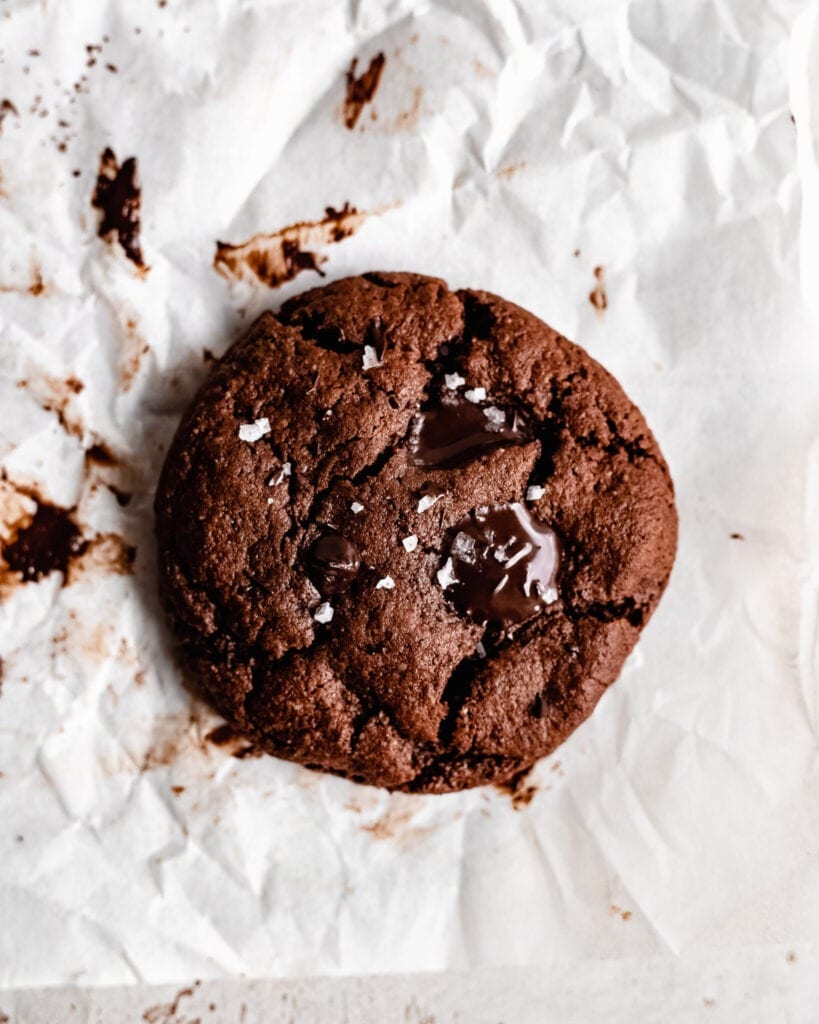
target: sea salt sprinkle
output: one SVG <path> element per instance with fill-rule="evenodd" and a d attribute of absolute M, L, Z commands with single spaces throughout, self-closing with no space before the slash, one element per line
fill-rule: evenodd
<path fill-rule="evenodd" d="M 315 621 L 321 624 L 326 624 L 333 620 L 334 610 L 329 602 L 323 602 L 317 609 L 314 614 Z"/>
<path fill-rule="evenodd" d="M 251 443 L 256 442 L 271 431 L 270 424 L 268 418 L 264 417 L 255 420 L 253 423 L 243 424 L 239 426 L 239 436 L 240 440 Z"/>
<path fill-rule="evenodd" d="M 381 360 L 380 360 L 374 347 L 366 344 L 363 351 L 362 364 L 365 371 L 382 365 Z"/>
<path fill-rule="evenodd" d="M 469 402 L 478 403 L 486 399 L 486 390 L 482 387 L 477 387 L 472 389 L 468 389 L 464 392 L 464 396 Z"/>
<path fill-rule="evenodd" d="M 451 374 L 444 374 L 445 387 L 450 390 L 456 390 L 466 383 L 466 379 L 456 372 Z"/>
<path fill-rule="evenodd" d="M 357 501 L 351 503 L 350 507 L 353 513 L 357 515 L 364 510 L 365 506 Z"/>
<path fill-rule="evenodd" d="M 443 567 L 439 569 L 436 575 L 440 586 L 445 590 L 454 583 L 457 582 L 457 578 L 454 574 L 453 567 L 453 561 L 449 557 Z"/>
<path fill-rule="evenodd" d="M 420 513 L 424 512 L 435 505 L 444 495 L 425 495 L 418 501 L 417 511 Z"/>
<path fill-rule="evenodd" d="M 536 501 L 543 497 L 545 493 L 545 487 L 541 485 L 530 485 L 526 491 L 525 500 L 530 501 Z"/>
<path fill-rule="evenodd" d="M 375 589 L 382 589 L 391 590 L 395 588 L 395 583 L 392 577 L 388 575 L 381 579 L 376 583 Z"/>
<path fill-rule="evenodd" d="M 287 478 L 291 477 L 292 473 L 292 464 L 288 461 L 283 463 L 278 472 L 273 474 L 268 481 L 268 486 L 275 486 L 283 482 Z"/>
<path fill-rule="evenodd" d="M 418 536 L 413 534 L 402 539 L 402 544 L 406 551 L 409 553 L 413 552 L 418 546 Z"/>
<path fill-rule="evenodd" d="M 504 411 L 494 406 L 488 406 L 483 411 L 485 416 L 489 423 L 490 427 L 498 429 L 504 426 L 506 422 L 506 415 Z"/>

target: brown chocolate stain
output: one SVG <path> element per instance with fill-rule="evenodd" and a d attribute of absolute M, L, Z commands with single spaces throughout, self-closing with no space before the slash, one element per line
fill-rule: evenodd
<path fill-rule="evenodd" d="M 85 575 L 101 573 L 108 575 L 131 575 L 138 550 L 115 533 L 102 533 L 85 542 L 84 548 L 67 564 L 66 585 L 72 585 Z"/>
<path fill-rule="evenodd" d="M 213 265 L 215 270 L 230 281 L 259 282 L 273 288 L 293 279 L 304 270 L 313 270 L 323 276 L 320 265 L 326 262 L 326 256 L 314 250 L 322 246 L 341 241 L 355 233 L 364 223 L 368 215 L 358 211 L 346 202 L 340 211 L 328 206 L 322 220 L 295 223 L 271 234 L 257 234 L 246 241 L 235 245 L 217 241 Z"/>
<path fill-rule="evenodd" d="M 120 167 L 113 151 L 109 146 L 101 154 L 99 171 L 91 203 L 102 215 L 98 229 L 99 237 L 109 241 L 116 239 L 126 256 L 140 271 L 146 272 L 149 268 L 145 265 L 140 243 L 140 220 L 141 190 L 137 183 L 137 159 L 129 156 Z"/>
<path fill-rule="evenodd" d="M 142 1015 L 142 1020 L 147 1024 L 201 1024 L 201 1018 L 190 1019 L 178 1016 L 182 1000 L 192 998 L 200 984 L 197 980 L 194 985 L 179 990 L 172 1001 L 166 1004 L 160 1004 L 147 1008 Z"/>
<path fill-rule="evenodd" d="M 612 904 L 610 908 L 611 913 L 615 915 L 619 915 L 623 921 L 629 921 L 632 917 L 632 912 L 624 909 L 616 905 Z"/>
<path fill-rule="evenodd" d="M 125 339 L 120 359 L 119 373 L 120 389 L 125 392 L 129 391 L 140 370 L 143 357 L 150 351 L 150 346 L 139 331 L 136 319 L 130 317 L 125 320 Z"/>
<path fill-rule="evenodd" d="M 263 753 L 230 725 L 226 723 L 213 729 L 205 735 L 205 740 L 215 746 L 230 748 L 226 751 L 234 758 L 243 759 L 261 757 Z"/>
<path fill-rule="evenodd" d="M 11 114 L 19 118 L 19 113 L 13 102 L 7 98 L 3 98 L 0 102 L 0 133 L 2 133 L 3 124 L 7 116 Z"/>
<path fill-rule="evenodd" d="M 360 76 L 356 77 L 356 72 L 358 59 L 354 58 L 345 76 L 346 84 L 346 92 L 343 109 L 343 118 L 346 129 L 354 130 L 365 105 L 371 102 L 378 87 L 386 62 L 386 58 L 383 52 L 379 52 L 372 59 L 367 69 Z"/>
<path fill-rule="evenodd" d="M 793 950 L 788 951 L 785 958 L 787 963 L 795 963 L 797 960 L 797 955 Z"/>
<path fill-rule="evenodd" d="M 398 132 L 411 131 L 416 128 L 420 120 L 423 95 L 423 89 L 420 87 L 415 87 L 412 91 L 412 98 L 409 107 L 399 113 L 395 120 L 394 127 L 394 131 Z"/>
<path fill-rule="evenodd" d="M 5 478 L 0 480 L 0 602 L 19 586 L 39 581 L 54 572 L 63 574 L 62 585 L 70 585 L 86 574 L 100 572 L 123 575 L 131 572 L 136 553 L 135 548 L 113 533 L 97 534 L 88 539 L 75 519 L 76 509 L 64 508 L 44 499 L 32 488 L 12 483 Z"/>
<path fill-rule="evenodd" d="M 745 540 L 744 535 L 738 532 L 733 532 L 729 535 L 731 539 L 743 541 Z"/>
<path fill-rule="evenodd" d="M 495 788 L 510 796 L 513 808 L 518 811 L 529 805 L 538 791 L 536 786 L 526 783 L 531 770 L 530 766 L 514 775 L 506 781 L 495 783 Z"/>
<path fill-rule="evenodd" d="M 375 840 L 395 840 L 403 844 L 410 845 L 435 830 L 435 825 L 423 826 L 413 825 L 413 820 L 423 801 L 423 797 L 399 795 L 394 795 L 383 814 L 376 820 L 359 826 L 361 831 L 369 833 Z"/>
<path fill-rule="evenodd" d="M 17 387 L 26 389 L 37 401 L 43 409 L 54 414 L 63 430 L 68 434 L 82 440 L 84 433 L 84 428 L 80 419 L 71 410 L 73 398 L 84 390 L 84 383 L 73 375 L 63 379 L 45 376 L 17 381 Z"/>
<path fill-rule="evenodd" d="M 478 58 L 474 58 L 472 64 L 474 71 L 479 77 L 487 79 L 493 79 L 497 77 L 497 73 L 491 69 Z"/>
<path fill-rule="evenodd" d="M 36 582 L 53 572 L 58 571 L 66 575 L 70 562 L 84 551 L 87 543 L 72 517 L 71 511 L 39 499 L 35 512 L 27 524 L 18 528 L 13 541 L 4 545 L 0 554 L 6 568 L 0 575 L 0 581 L 9 574 L 15 574 L 23 583 Z"/>
<path fill-rule="evenodd" d="M 521 160 L 515 163 L 507 165 L 498 169 L 495 173 L 497 178 L 504 180 L 508 180 L 515 176 L 520 171 L 526 168 L 526 161 Z"/>
<path fill-rule="evenodd" d="M 91 464 L 102 467 L 113 467 L 119 465 L 119 459 L 103 441 L 97 439 L 85 452 L 85 460 L 86 464 Z"/>
<path fill-rule="evenodd" d="M 38 297 L 43 294 L 50 294 L 54 289 L 52 285 L 47 285 L 44 281 L 40 267 L 35 262 L 32 267 L 32 274 L 31 283 L 22 285 L 14 284 L 0 284 L 0 292 L 5 293 L 17 293 L 22 294 L 27 293 L 34 297 Z M 1 188 L 0 194 L 5 195 Z"/>
<path fill-rule="evenodd" d="M 716 1005 L 716 1000 L 708 997 L 703 997 L 703 1007 L 712 1007 Z"/>
<path fill-rule="evenodd" d="M 606 310 L 608 303 L 605 287 L 605 274 L 603 266 L 596 266 L 593 271 L 596 283 L 594 288 L 589 295 L 589 300 L 596 312 L 600 315 Z"/>

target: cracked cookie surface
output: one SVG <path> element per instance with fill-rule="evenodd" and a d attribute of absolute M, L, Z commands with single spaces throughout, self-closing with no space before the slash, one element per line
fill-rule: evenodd
<path fill-rule="evenodd" d="M 162 593 L 192 671 L 219 711 L 270 753 L 371 784 L 422 792 L 442 792 L 506 779 L 554 749 L 588 716 L 636 642 L 667 582 L 676 549 L 677 520 L 669 471 L 642 416 L 612 377 L 583 351 L 521 308 L 485 292 L 451 292 L 442 281 L 412 274 L 372 273 L 315 289 L 287 302 L 278 314 L 265 313 L 219 363 L 185 415 L 166 460 L 156 498 Z M 452 553 L 471 560 L 475 543 L 488 566 L 494 556 L 511 571 L 492 574 L 492 588 L 470 609 L 459 586 L 481 574 L 451 561 Z M 503 540 L 484 532 L 496 520 L 505 524 Z M 513 536 L 516 523 L 530 524 L 520 537 Z"/>

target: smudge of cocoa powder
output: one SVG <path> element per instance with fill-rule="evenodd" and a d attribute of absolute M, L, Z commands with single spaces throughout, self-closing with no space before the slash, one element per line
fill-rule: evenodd
<path fill-rule="evenodd" d="M 379 52 L 372 59 L 367 69 L 360 76 L 356 77 L 357 58 L 354 58 L 346 74 L 346 94 L 344 102 L 343 115 L 345 127 L 350 130 L 354 129 L 365 105 L 371 102 L 378 87 L 383 70 L 386 62 L 386 58 L 383 52 Z"/>
<path fill-rule="evenodd" d="M 137 183 L 137 159 L 129 156 L 120 167 L 113 151 L 109 146 L 101 154 L 99 171 L 91 203 L 102 215 L 98 229 L 98 236 L 109 241 L 116 239 L 127 257 L 135 266 L 144 271 L 148 269 L 144 262 L 140 242 L 140 219 L 141 191 Z"/>
<path fill-rule="evenodd" d="M 526 783 L 532 768 L 526 768 L 505 781 L 495 784 L 495 788 L 511 797 L 512 805 L 515 810 L 520 810 L 531 802 L 537 792 L 537 787 Z"/>
<path fill-rule="evenodd" d="M 315 250 L 322 246 L 338 242 L 350 236 L 362 226 L 368 215 L 358 211 L 346 202 L 340 211 L 328 206 L 321 220 L 295 223 L 271 234 L 257 234 L 246 241 L 235 245 L 217 241 L 213 265 L 215 270 L 227 279 L 233 281 L 244 280 L 252 283 L 258 281 L 273 289 L 294 278 L 304 270 L 313 270 L 323 276 L 320 266 L 327 258 Z"/>
<path fill-rule="evenodd" d="M 592 305 L 598 314 L 601 316 L 607 307 L 608 302 L 605 287 L 605 274 L 603 266 L 596 266 L 593 271 L 596 283 L 594 288 L 589 295 L 589 300 Z"/>

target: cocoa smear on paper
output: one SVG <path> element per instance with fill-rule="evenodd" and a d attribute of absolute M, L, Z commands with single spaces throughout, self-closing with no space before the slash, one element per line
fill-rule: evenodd
<path fill-rule="evenodd" d="M 11 483 L 3 476 L 2 505 L 0 513 L 0 597 L 16 586 L 38 581 L 55 571 L 63 573 L 63 585 L 71 584 L 85 572 L 98 570 L 123 575 L 131 572 L 137 549 L 113 533 L 96 534 L 88 539 L 75 519 L 76 509 L 64 508 L 42 498 L 33 488 Z M 27 507 L 30 502 L 35 503 L 32 512 Z"/>
<path fill-rule="evenodd" d="M 19 113 L 15 105 L 8 98 L 4 98 L 0 103 L 0 133 L 2 132 L 3 124 L 6 117 L 10 114 L 12 114 L 19 117 Z"/>
<path fill-rule="evenodd" d="M 228 280 L 258 281 L 273 288 L 293 279 L 304 270 L 312 270 L 323 276 L 320 266 L 327 258 L 314 250 L 318 247 L 338 242 L 350 236 L 361 227 L 368 215 L 345 203 L 340 211 L 328 206 L 322 220 L 298 222 L 270 234 L 257 234 L 240 244 L 217 242 L 213 265 L 215 270 Z"/>
<path fill-rule="evenodd" d="M 527 782 L 531 770 L 529 766 L 504 782 L 496 783 L 495 788 L 511 797 L 512 806 L 516 810 L 520 810 L 531 802 L 537 792 L 537 787 Z"/>
<path fill-rule="evenodd" d="M 147 1008 L 142 1015 L 142 1020 L 148 1024 L 184 1024 L 177 1016 L 182 999 L 191 998 L 201 983 L 197 980 L 193 986 L 180 989 L 172 1001 L 166 1004 L 160 1004 Z M 197 1024 L 194 1020 L 189 1024 Z"/>
<path fill-rule="evenodd" d="M 103 214 L 98 229 L 98 236 L 109 241 L 115 236 L 128 259 L 141 270 L 146 270 L 140 243 L 140 219 L 141 191 L 137 183 L 137 159 L 129 156 L 120 167 L 113 151 L 110 147 L 104 150 L 101 156 L 98 176 L 91 204 Z"/>
<path fill-rule="evenodd" d="M 354 129 L 365 105 L 371 102 L 378 87 L 383 70 L 386 63 L 386 58 L 383 52 L 379 52 L 372 59 L 367 69 L 357 78 L 356 71 L 358 59 L 354 58 L 345 76 L 346 80 L 346 92 L 343 110 L 343 116 L 345 127 L 350 130 Z"/>
<path fill-rule="evenodd" d="M 17 382 L 17 387 L 28 390 L 44 410 L 55 414 L 63 430 L 68 434 L 83 440 L 83 427 L 79 419 L 71 414 L 70 407 L 74 397 L 82 392 L 84 388 L 83 382 L 73 375 L 63 379 L 46 376 L 32 379 L 27 378 Z"/>
<path fill-rule="evenodd" d="M 215 746 L 232 748 L 227 751 L 233 758 L 242 759 L 253 757 L 261 757 L 262 753 L 259 749 L 248 743 L 247 738 L 238 733 L 231 725 L 226 723 L 213 729 L 205 735 L 205 739 Z"/>

